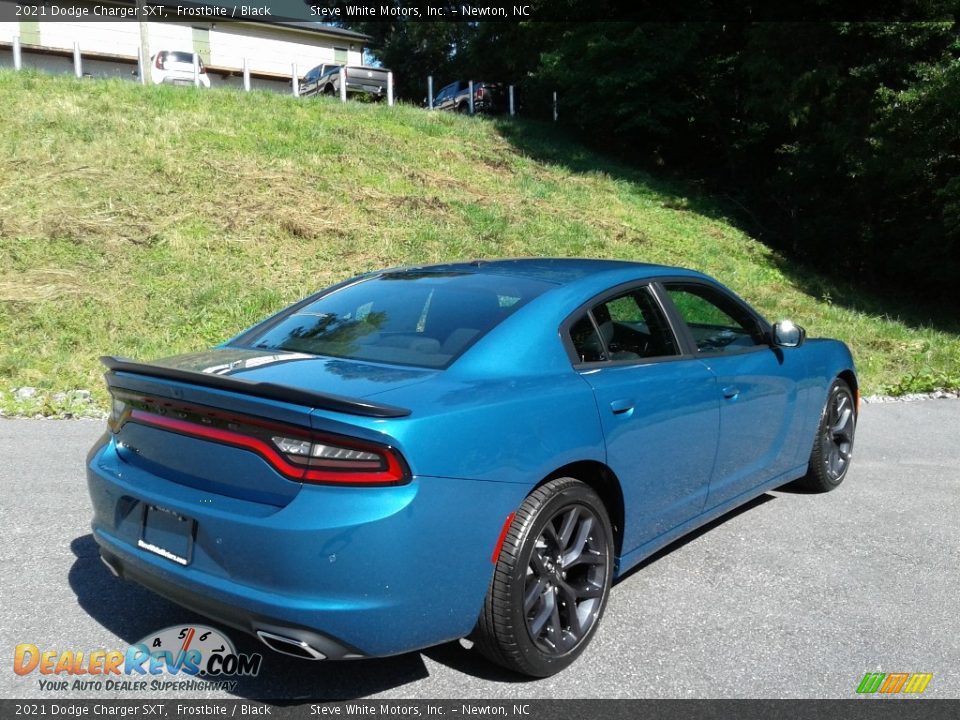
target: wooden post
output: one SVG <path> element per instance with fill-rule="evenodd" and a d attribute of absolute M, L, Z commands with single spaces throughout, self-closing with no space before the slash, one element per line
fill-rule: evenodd
<path fill-rule="evenodd" d="M 22 61 L 21 46 L 20 35 L 13 36 L 13 56 L 14 68 L 18 71 L 22 69 Z"/>
<path fill-rule="evenodd" d="M 474 83 L 471 79 L 468 84 L 469 90 L 469 112 L 472 116 L 475 110 L 474 103 Z"/>
<path fill-rule="evenodd" d="M 150 59 L 147 23 L 141 19 L 139 22 L 139 36 L 140 44 L 138 56 L 139 56 L 140 83 L 145 85 L 149 83 L 148 75 L 150 71 Z M 144 4 L 140 4 L 140 15 L 142 18 L 145 13 Z"/>
<path fill-rule="evenodd" d="M 387 81 L 387 96 L 388 106 L 393 106 L 394 102 L 393 72 L 388 72 Z"/>
<path fill-rule="evenodd" d="M 514 116 L 515 114 L 514 86 L 510 84 L 509 89 L 509 112 L 510 116 Z"/>
<path fill-rule="evenodd" d="M 557 92 L 553 90 L 553 121 L 557 123 L 558 117 L 558 107 Z"/>
<path fill-rule="evenodd" d="M 73 59 L 75 76 L 78 78 L 83 78 L 82 65 L 82 59 L 80 49 L 79 42 L 75 40 L 74 44 Z"/>
<path fill-rule="evenodd" d="M 431 74 L 428 78 L 428 106 L 431 111 L 434 107 L 433 88 L 433 78 Z"/>
<path fill-rule="evenodd" d="M 297 65 L 294 61 L 292 64 L 292 78 L 291 82 L 292 86 L 292 93 L 294 97 L 299 97 L 299 79 Z"/>
<path fill-rule="evenodd" d="M 346 75 L 346 71 L 344 66 L 341 66 L 338 72 L 339 77 L 340 91 L 340 96 L 341 102 L 346 102 L 347 98 Z"/>
<path fill-rule="evenodd" d="M 194 83 L 195 87 L 200 87 L 200 78 L 199 67 L 200 59 L 198 53 L 194 52 L 193 55 L 193 65 Z"/>
<path fill-rule="evenodd" d="M 250 76 L 249 63 L 247 58 L 244 58 L 243 65 L 243 86 L 245 91 L 249 92 L 251 89 L 251 80 Z"/>

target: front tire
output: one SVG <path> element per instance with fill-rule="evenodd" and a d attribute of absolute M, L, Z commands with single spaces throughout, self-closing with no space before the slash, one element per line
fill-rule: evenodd
<path fill-rule="evenodd" d="M 846 382 L 838 378 L 832 383 L 822 414 L 810 459 L 807 475 L 800 481 L 802 486 L 811 491 L 818 492 L 828 492 L 839 486 L 843 481 L 848 471 L 852 455 L 857 418 L 854 398 L 849 386 Z"/>
<path fill-rule="evenodd" d="M 487 658 L 513 671 L 536 677 L 548 677 L 567 667 L 583 652 L 596 631 L 607 601 L 612 581 L 614 558 L 613 533 L 606 509 L 597 494 L 587 485 L 573 478 L 559 478 L 546 483 L 528 496 L 518 510 L 505 538 L 475 634 L 477 647 Z"/>

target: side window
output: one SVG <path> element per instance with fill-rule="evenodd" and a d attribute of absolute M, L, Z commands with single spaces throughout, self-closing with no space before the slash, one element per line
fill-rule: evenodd
<path fill-rule="evenodd" d="M 679 355 L 678 345 L 659 307 L 647 288 L 639 288 L 596 305 L 590 312 L 571 327 L 571 339 L 582 363 L 602 360 L 633 360 Z"/>
<path fill-rule="evenodd" d="M 763 333 L 750 313 L 729 297 L 708 287 L 696 285 L 667 284 L 666 289 L 673 303 L 692 334 L 699 353 L 734 352 L 766 343 Z"/>

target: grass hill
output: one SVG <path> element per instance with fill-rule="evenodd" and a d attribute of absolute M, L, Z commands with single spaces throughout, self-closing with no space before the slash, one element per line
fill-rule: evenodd
<path fill-rule="evenodd" d="M 76 412 L 78 401 L 70 389 L 90 388 L 99 407 L 106 405 L 97 357 L 103 353 L 148 358 L 206 347 L 229 337 L 259 318 L 337 279 L 383 266 L 487 257 L 557 255 L 625 258 L 689 266 L 716 276 L 773 318 L 791 317 L 815 334 L 842 338 L 852 346 L 866 392 L 899 392 L 960 385 L 960 337 L 944 318 L 938 329 L 899 319 L 905 311 L 883 306 L 872 296 L 801 271 L 727 221 L 716 205 L 582 149 L 545 124 L 484 119 L 323 99 L 300 100 L 267 93 L 144 87 L 128 82 L 79 80 L 6 70 L 0 74 L 0 409 L 7 414 Z M 16 397 L 14 388 L 37 387 L 34 397 Z"/>

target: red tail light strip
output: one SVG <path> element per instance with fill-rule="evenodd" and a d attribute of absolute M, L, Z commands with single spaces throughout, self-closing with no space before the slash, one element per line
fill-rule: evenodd
<path fill-rule="evenodd" d="M 261 439 L 221 428 L 199 424 L 134 408 L 129 415 L 129 421 L 185 435 L 249 450 L 258 454 L 266 460 L 282 474 L 293 480 L 308 482 L 345 484 L 398 484 L 406 481 L 408 477 L 395 452 L 388 448 L 362 444 L 366 448 L 382 457 L 386 463 L 385 469 L 372 472 L 342 471 L 328 471 L 299 467 L 291 463 L 273 446 Z"/>

